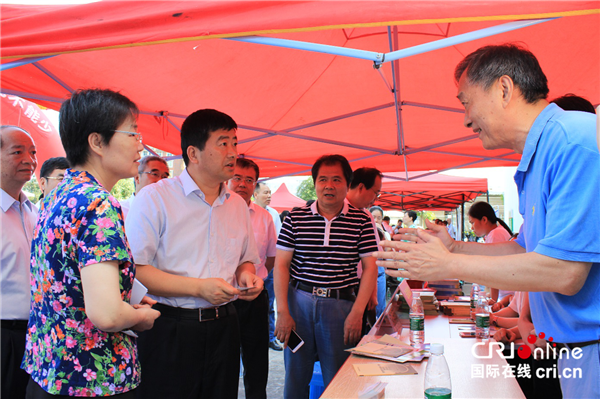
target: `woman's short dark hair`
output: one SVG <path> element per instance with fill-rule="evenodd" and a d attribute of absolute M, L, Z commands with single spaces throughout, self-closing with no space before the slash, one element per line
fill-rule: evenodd
<path fill-rule="evenodd" d="M 504 221 L 496 216 L 495 212 L 492 206 L 488 203 L 484 201 L 479 201 L 472 204 L 468 212 L 469 216 L 478 220 L 482 220 L 483 217 L 487 217 L 488 221 L 495 225 L 497 222 L 508 231 L 511 236 L 513 235 L 512 231 Z"/>
<path fill-rule="evenodd" d="M 189 146 L 193 146 L 203 151 L 211 133 L 218 130 L 224 130 L 228 131 L 237 129 L 238 127 L 235 121 L 229 115 L 213 109 L 201 109 L 189 115 L 182 124 L 181 133 L 181 141 L 182 157 L 186 166 L 189 164 L 189 158 L 187 154 L 187 150 Z"/>
<path fill-rule="evenodd" d="M 317 159 L 317 160 L 312 167 L 311 172 L 313 180 L 313 183 L 316 183 L 317 177 L 320 169 L 322 165 L 326 165 L 330 166 L 335 165 L 340 165 L 347 183 L 347 186 L 350 187 L 353 177 L 353 172 L 351 167 L 349 163 L 345 157 L 341 155 L 335 154 L 333 155 L 324 155 Z"/>
<path fill-rule="evenodd" d="M 116 129 L 130 117 L 137 118 L 139 111 L 136 105 L 124 95 L 108 89 L 87 89 L 74 92 L 70 98 L 61 105 L 59 116 L 59 130 L 61 141 L 65 151 L 67 159 L 72 167 L 82 165 L 87 162 L 89 154 L 88 138 L 91 133 L 99 133 L 104 143 L 109 143 Z"/>
<path fill-rule="evenodd" d="M 501 45 L 493 45 L 482 47 L 468 55 L 458 64 L 455 70 L 455 80 L 457 84 L 465 71 L 469 83 L 481 85 L 485 90 L 489 89 L 494 82 L 502 76 L 506 75 L 510 77 L 521 92 L 526 102 L 533 103 L 547 97 L 549 91 L 547 78 L 543 72 L 536 57 L 529 51 L 519 46 L 512 44 L 505 44 Z"/>
<path fill-rule="evenodd" d="M 416 220 L 418 216 L 416 212 L 412 210 L 408 210 L 410 211 L 407 211 L 407 215 L 414 221 L 412 222 L 416 221 Z"/>

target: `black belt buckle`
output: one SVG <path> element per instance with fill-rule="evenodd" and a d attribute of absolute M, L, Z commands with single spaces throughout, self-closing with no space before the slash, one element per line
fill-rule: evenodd
<path fill-rule="evenodd" d="M 215 308 L 199 309 L 199 321 L 202 322 L 215 320 L 219 318 L 219 308 L 217 307 Z M 202 316 L 203 311 L 212 311 L 210 310 L 214 310 L 214 317 L 207 317 L 203 318 L 203 314 Z"/>
<path fill-rule="evenodd" d="M 312 294 L 317 296 L 326 298 L 330 297 L 330 289 L 321 287 L 313 287 L 312 292 Z"/>

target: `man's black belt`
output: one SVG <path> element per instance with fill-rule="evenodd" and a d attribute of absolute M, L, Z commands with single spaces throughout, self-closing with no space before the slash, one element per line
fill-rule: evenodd
<path fill-rule="evenodd" d="M 210 308 L 203 308 L 193 309 L 174 307 L 158 303 L 152 306 L 153 308 L 161 312 L 161 316 L 164 316 L 184 320 L 193 320 L 201 322 L 210 321 L 226 317 L 235 313 L 235 307 L 231 302 L 221 306 Z"/>
<path fill-rule="evenodd" d="M 1 320 L 1 328 L 15 330 L 27 330 L 28 324 L 28 320 Z"/>
<path fill-rule="evenodd" d="M 587 346 L 596 344 L 600 343 L 600 340 L 594 340 L 590 341 L 574 343 L 556 343 L 556 349 L 560 349 L 564 348 L 571 349 L 578 348 L 582 348 Z"/>
<path fill-rule="evenodd" d="M 334 289 L 323 287 L 319 287 L 304 283 L 294 278 L 290 278 L 290 284 L 295 288 L 312 294 L 319 297 L 339 299 L 351 301 L 356 301 L 356 287 L 348 287 L 340 289 Z"/>

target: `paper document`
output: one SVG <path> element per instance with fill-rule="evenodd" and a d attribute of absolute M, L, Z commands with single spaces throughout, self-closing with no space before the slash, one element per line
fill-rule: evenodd
<path fill-rule="evenodd" d="M 371 357 L 398 362 L 402 356 L 414 351 L 414 348 L 400 340 L 389 335 L 385 335 L 380 338 L 354 348 L 347 350 L 352 353 L 358 355 Z"/>
<path fill-rule="evenodd" d="M 407 303 L 409 307 L 412 306 L 412 301 L 413 293 L 409 285 L 408 286 L 408 281 L 409 280 L 405 279 L 399 284 L 399 289 Z"/>
<path fill-rule="evenodd" d="M 354 364 L 353 366 L 358 376 L 366 376 L 389 375 L 409 375 L 418 374 L 416 370 L 412 366 L 408 365 L 395 363 L 374 363 Z"/>
<path fill-rule="evenodd" d="M 453 318 L 455 319 L 450 319 L 449 322 L 451 324 L 475 324 L 475 322 L 469 318 Z"/>
<path fill-rule="evenodd" d="M 135 277 L 131 294 L 130 304 L 132 305 L 139 304 L 142 300 L 148 291 L 148 289 Z M 131 330 L 124 330 L 123 333 L 137 338 L 139 336 Z"/>
<path fill-rule="evenodd" d="M 131 305 L 138 304 L 140 303 L 148 291 L 148 289 L 136 278 L 135 277 L 132 290 L 130 303 Z"/>

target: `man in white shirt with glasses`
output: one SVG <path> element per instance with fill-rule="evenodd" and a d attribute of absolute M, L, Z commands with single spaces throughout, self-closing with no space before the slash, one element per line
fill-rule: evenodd
<path fill-rule="evenodd" d="M 133 202 L 133 201 L 140 190 L 148 185 L 155 183 L 170 176 L 169 167 L 166 160 L 158 156 L 151 155 L 145 157 L 140 160 L 140 164 L 138 168 L 138 175 L 134 177 L 135 187 L 135 192 L 132 196 L 125 200 L 120 201 L 121 206 L 123 213 L 125 219 Z"/>

